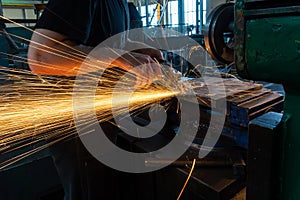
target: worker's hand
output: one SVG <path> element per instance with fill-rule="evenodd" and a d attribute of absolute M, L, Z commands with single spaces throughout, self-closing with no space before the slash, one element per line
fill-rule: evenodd
<path fill-rule="evenodd" d="M 133 51 L 131 50 L 136 49 L 132 52 L 140 53 L 141 54 L 148 55 L 155 60 L 162 61 L 160 60 L 164 60 L 162 52 L 160 50 L 153 48 L 153 47 L 141 42 L 135 41 L 133 41 L 127 38 L 125 46 L 126 47 L 125 50 L 128 50 Z"/>
<path fill-rule="evenodd" d="M 157 80 L 161 80 L 162 76 L 162 72 L 161 69 L 160 64 L 153 59 L 152 59 L 150 55 L 141 54 L 141 53 L 130 52 L 130 53 L 123 54 L 123 55 L 114 61 L 113 60 L 112 65 L 119 67 L 124 70 L 128 71 L 136 75 L 136 82 L 135 86 L 138 88 L 144 87 L 148 87 L 153 81 Z M 157 52 L 152 52 L 155 53 Z"/>
<path fill-rule="evenodd" d="M 135 50 L 134 52 L 150 56 L 153 59 L 157 61 L 161 61 L 164 60 L 163 55 L 163 53 L 159 50 L 152 48 L 148 47 L 150 48 L 146 48 Z"/>

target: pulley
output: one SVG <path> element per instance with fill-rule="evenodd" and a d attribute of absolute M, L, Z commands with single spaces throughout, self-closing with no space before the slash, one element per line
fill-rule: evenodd
<path fill-rule="evenodd" d="M 203 31 L 206 49 L 213 59 L 220 63 L 225 64 L 231 64 L 234 60 L 234 3 L 225 3 L 227 4 L 222 4 L 218 6 L 214 9 L 212 11 L 209 15 L 207 19 L 207 24 L 204 26 Z"/>

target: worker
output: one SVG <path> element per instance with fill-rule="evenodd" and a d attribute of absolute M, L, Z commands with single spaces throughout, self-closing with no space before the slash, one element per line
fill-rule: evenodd
<path fill-rule="evenodd" d="M 43 75 L 76 77 L 82 63 L 77 61 L 69 60 L 56 54 L 48 53 L 49 48 L 58 49 L 61 51 L 70 52 L 75 51 L 63 44 L 65 44 L 87 54 L 96 46 L 108 38 L 114 35 L 129 29 L 128 9 L 126 0 L 49 0 L 47 5 L 36 25 L 35 30 L 32 36 L 28 52 L 28 60 L 30 68 L 34 73 Z M 121 198 L 115 192 L 117 188 L 110 188 L 115 186 L 114 171 L 108 167 L 103 165 L 89 154 L 79 139 L 71 139 L 73 140 L 64 141 L 52 146 L 51 150 L 58 173 L 61 179 L 66 200 L 103 199 L 114 199 Z M 144 44 L 132 41 L 126 38 L 120 46 L 133 45 L 137 46 L 142 50 L 134 52 L 134 57 L 131 59 L 118 58 L 115 62 L 120 68 L 127 71 L 131 70 L 136 75 L 138 82 L 138 86 L 147 85 L 161 76 L 160 66 L 154 61 L 154 57 L 159 60 L 163 59 L 161 52 Z M 106 131 L 115 132 L 114 128 L 104 124 L 102 128 Z M 144 64 L 137 70 L 133 67 Z"/>

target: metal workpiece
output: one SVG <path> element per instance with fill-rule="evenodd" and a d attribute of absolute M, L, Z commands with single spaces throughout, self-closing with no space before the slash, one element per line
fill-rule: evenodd
<path fill-rule="evenodd" d="M 284 98 L 284 94 L 281 94 L 279 90 L 283 88 L 280 87 L 273 89 L 272 85 L 277 86 L 274 84 L 268 84 L 272 90 L 263 86 L 265 85 L 242 81 L 228 78 L 230 79 L 216 79 L 215 86 L 224 85 L 226 96 L 225 94 L 226 102 L 226 120 L 222 130 L 222 135 L 229 137 L 234 141 L 234 145 L 248 149 L 248 125 L 250 121 L 263 114 L 270 111 L 279 112 L 283 111 Z M 187 80 L 190 84 L 197 96 L 200 109 L 200 119 L 201 123 L 199 127 L 199 133 L 205 135 L 211 119 L 211 115 L 218 115 L 222 113 L 216 109 L 212 113 L 212 106 L 218 107 L 222 106 L 222 96 L 219 97 L 218 94 L 211 94 L 203 80 L 199 79 L 191 79 Z M 188 94 L 185 99 L 189 102 Z"/>
<path fill-rule="evenodd" d="M 257 84 L 250 82 L 238 81 L 240 80 L 230 79 L 216 79 L 215 86 L 217 89 L 218 85 L 224 85 L 225 89 L 226 97 L 226 107 L 227 122 L 237 126 L 247 128 L 250 121 L 251 120 L 269 111 L 281 112 L 283 109 L 284 96 L 279 93 L 266 88 L 261 84 Z M 214 104 L 217 108 L 219 102 L 223 97 L 219 94 L 211 94 L 207 87 L 204 85 L 207 84 L 200 79 L 193 79 L 189 81 L 191 85 L 199 100 L 199 104 L 204 108 L 210 108 Z"/>

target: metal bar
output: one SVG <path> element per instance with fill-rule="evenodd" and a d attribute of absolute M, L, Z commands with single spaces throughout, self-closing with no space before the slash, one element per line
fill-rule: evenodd
<path fill-rule="evenodd" d="M 199 0 L 196 0 L 196 34 L 199 34 L 200 33 L 199 28 L 199 20 L 200 22 L 199 17 L 200 16 L 199 9 Z"/>
<path fill-rule="evenodd" d="M 167 7 L 169 0 L 164 0 L 163 3 L 161 10 L 161 14 L 160 19 L 158 23 L 158 25 L 161 25 L 163 22 L 163 19 L 166 19 L 164 21 L 168 21 L 167 20 L 165 16 L 168 16 L 165 14 L 167 10 Z"/>
<path fill-rule="evenodd" d="M 2 4 L 2 7 L 5 8 L 22 9 L 33 9 L 35 8 L 34 4 Z"/>
<path fill-rule="evenodd" d="M 150 24 L 149 23 L 149 7 L 148 9 L 149 4 L 149 0 L 145 0 L 145 4 L 146 14 L 146 25 L 148 28 Z"/>
<path fill-rule="evenodd" d="M 177 160 L 173 162 L 170 160 L 164 159 L 166 160 L 149 158 L 145 160 L 145 165 L 148 166 L 154 166 L 171 163 L 170 166 L 176 166 L 178 167 L 183 166 L 190 165 L 194 162 L 191 160 L 192 161 L 184 160 Z M 196 166 L 199 167 L 231 167 L 233 166 L 233 162 L 229 160 L 203 160 L 203 161 L 198 159 L 196 162 Z"/>
<path fill-rule="evenodd" d="M 160 4 L 157 4 L 154 10 L 150 20 L 149 24 L 151 24 L 155 15 L 155 13 L 158 9 L 158 5 Z"/>
<path fill-rule="evenodd" d="M 294 13 L 298 15 L 299 15 L 300 11 L 300 6 L 291 6 L 287 7 L 281 7 L 273 8 L 261 9 L 249 10 L 245 10 L 245 16 L 249 16 L 249 15 L 253 16 L 257 16 L 272 15 L 285 14 L 285 15 L 289 13 L 289 14 L 293 14 Z"/>
<path fill-rule="evenodd" d="M 138 11 L 141 16 L 141 0 L 136 0 L 137 5 L 138 7 Z"/>
<path fill-rule="evenodd" d="M 35 23 L 38 21 L 35 19 L 10 19 L 14 21 L 13 22 L 24 24 L 22 23 Z M 13 23 L 4 19 L 0 19 L 0 22 L 3 23 Z"/>
<path fill-rule="evenodd" d="M 184 0 L 178 0 L 178 18 L 179 30 L 182 34 L 183 32 L 183 26 L 185 22 L 184 15 Z"/>
<path fill-rule="evenodd" d="M 200 28 L 199 32 L 202 33 L 203 25 L 204 18 L 203 11 L 203 6 L 204 8 L 203 3 L 204 0 L 200 0 L 200 25 L 199 30 Z"/>
<path fill-rule="evenodd" d="M 3 16 L 3 9 L 2 0 L 0 0 L 0 15 Z"/>

